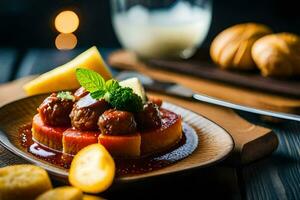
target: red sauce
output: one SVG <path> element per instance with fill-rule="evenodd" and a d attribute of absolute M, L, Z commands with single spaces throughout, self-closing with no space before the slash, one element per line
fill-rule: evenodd
<path fill-rule="evenodd" d="M 192 153 L 196 148 L 198 144 L 198 139 L 195 133 L 194 129 L 187 125 L 188 124 L 183 124 L 183 136 L 181 140 L 172 148 L 165 152 L 143 158 L 137 159 L 125 159 L 115 158 L 116 168 L 116 172 L 117 176 L 123 176 L 133 174 L 139 174 L 143 173 L 148 172 L 162 168 L 174 163 L 186 157 Z M 48 148 L 32 140 L 31 124 L 27 124 L 19 129 L 19 133 L 21 145 L 25 150 L 33 155 L 38 158 L 60 167 L 68 169 L 73 158 L 73 156 L 62 153 Z"/>

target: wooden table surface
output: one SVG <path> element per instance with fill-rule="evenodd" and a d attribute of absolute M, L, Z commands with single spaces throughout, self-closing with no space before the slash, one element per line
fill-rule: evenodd
<path fill-rule="evenodd" d="M 255 115 L 244 113 L 238 113 L 253 123 L 272 128 L 279 138 L 279 148 L 269 157 L 245 166 L 235 167 L 227 166 L 226 163 L 221 163 L 217 166 L 177 175 L 164 177 L 142 183 L 138 183 L 114 188 L 102 195 L 110 200 L 119 197 L 117 196 L 136 198 L 151 198 L 168 197 L 172 194 L 176 194 L 176 198 L 183 197 L 195 197 L 202 198 L 207 195 L 210 199 L 300 199 L 300 123 L 290 122 L 285 122 L 278 124 L 268 124 L 262 121 Z M 33 74 L 42 73 L 68 61 L 82 50 L 64 51 L 60 51 L 53 49 L 36 49 L 20 50 L 9 48 L 0 48 L 0 83 L 2 83 Z M 0 167 L 16 162 L 16 157 L 0 146 Z M 104 59 L 114 49 L 100 49 Z"/>

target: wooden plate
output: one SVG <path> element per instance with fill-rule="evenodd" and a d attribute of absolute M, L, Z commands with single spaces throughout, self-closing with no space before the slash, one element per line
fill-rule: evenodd
<path fill-rule="evenodd" d="M 192 169 L 208 166 L 222 160 L 228 156 L 234 147 L 234 143 L 230 135 L 222 128 L 208 119 L 193 112 L 170 103 L 164 103 L 163 107 L 181 115 L 185 124 L 186 124 L 194 129 L 194 135 L 190 141 L 190 145 L 194 145 L 193 152 L 185 158 L 169 166 L 153 171 L 141 174 L 121 177 L 117 178 L 117 182 L 137 181 L 147 178 L 179 172 Z M 67 170 L 60 168 L 45 161 L 39 159 L 29 153 L 21 146 L 18 131 L 19 128 L 23 125 L 31 122 L 33 115 L 37 112 L 36 109 L 46 96 L 47 95 L 38 95 L 36 96 L 28 97 L 8 104 L 0 108 L 0 142 L 8 150 L 30 162 L 40 166 L 47 170 L 53 177 L 65 181 L 68 174 Z"/>

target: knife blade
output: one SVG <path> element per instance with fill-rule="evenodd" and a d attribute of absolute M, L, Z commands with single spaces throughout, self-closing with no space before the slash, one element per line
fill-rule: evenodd
<path fill-rule="evenodd" d="M 278 118 L 287 120 L 291 120 L 300 122 L 300 115 L 278 112 L 269 110 L 259 109 L 230 102 L 226 101 L 213 97 L 204 94 L 196 93 L 192 90 L 186 87 L 176 83 L 167 81 L 161 81 L 153 79 L 150 77 L 140 73 L 133 71 L 122 71 L 115 77 L 119 80 L 122 80 L 134 77 L 137 77 L 141 82 L 147 91 L 148 90 L 153 91 L 170 95 L 183 98 L 207 103 L 220 106 L 242 111 Z"/>

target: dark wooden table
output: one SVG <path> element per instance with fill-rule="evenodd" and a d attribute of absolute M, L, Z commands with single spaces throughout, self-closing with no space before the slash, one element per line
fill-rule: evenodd
<path fill-rule="evenodd" d="M 118 197 L 135 199 L 136 198 L 150 199 L 173 196 L 178 198 L 183 197 L 187 198 L 204 199 L 300 199 L 300 123 L 290 122 L 286 122 L 278 124 L 268 124 L 262 121 L 255 115 L 244 113 L 238 113 L 253 123 L 272 128 L 279 138 L 279 147 L 271 156 L 246 166 L 234 167 L 229 166 L 225 163 L 221 163 L 216 166 L 205 169 L 198 170 L 173 176 L 168 176 L 142 182 L 125 185 L 117 185 L 102 195 L 109 199 L 114 199 Z M 34 49 L 20 50 L 9 48 L 0 48 L 0 84 L 29 75 L 42 73 L 68 61 L 82 50 L 66 51 L 60 51 L 52 49 Z M 0 167 L 15 163 L 23 163 L 17 157 L 8 152 L 0 145 Z M 113 49 L 101 49 L 101 52 L 105 60 Z"/>

